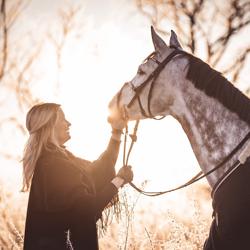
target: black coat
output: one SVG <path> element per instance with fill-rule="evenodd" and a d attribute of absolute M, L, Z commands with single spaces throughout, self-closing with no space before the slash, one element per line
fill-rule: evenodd
<path fill-rule="evenodd" d="M 117 159 L 120 143 L 111 139 L 105 152 L 94 162 L 90 162 L 76 157 L 68 151 L 65 153 L 57 151 L 53 147 L 49 150 L 44 150 L 38 160 L 35 169 L 32 181 L 29 198 L 25 230 L 24 245 L 24 250 L 60 250 L 67 249 L 66 238 L 69 229 L 70 235 L 70 240 L 73 246 L 74 250 L 94 250 L 98 249 L 98 241 L 97 236 L 96 221 L 105 207 L 117 193 L 117 189 L 111 182 L 115 175 L 114 167 Z"/>
<path fill-rule="evenodd" d="M 250 178 L 250 159 L 249 157 L 245 164 L 238 167 L 222 184 L 215 193 L 213 203 L 215 217 L 212 223 L 209 236 L 204 246 L 204 250 L 249 250 L 250 248 L 250 186 L 249 182 Z"/>

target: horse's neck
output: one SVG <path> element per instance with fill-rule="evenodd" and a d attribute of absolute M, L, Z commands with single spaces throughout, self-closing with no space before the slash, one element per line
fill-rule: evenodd
<path fill-rule="evenodd" d="M 179 98 L 177 106 L 174 107 L 173 114 L 181 124 L 188 137 L 194 152 L 203 172 L 207 172 L 219 163 L 233 150 L 249 131 L 249 126 L 234 113 L 224 107 L 220 102 L 213 98 L 209 97 L 203 92 L 194 87 L 192 83 L 186 83 L 191 87 L 183 89 Z M 238 152 L 232 160 L 226 163 L 224 167 L 214 172 L 207 177 L 209 184 L 213 187 L 218 180 L 230 167 L 237 158 Z"/>

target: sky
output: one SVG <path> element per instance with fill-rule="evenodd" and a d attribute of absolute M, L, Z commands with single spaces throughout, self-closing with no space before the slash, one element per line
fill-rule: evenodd
<path fill-rule="evenodd" d="M 136 8 L 134 1 L 126 0 L 107 0 L 103 1 L 91 0 L 84 1 L 67 1 L 72 4 L 81 4 L 83 8 L 79 21 L 76 25 L 76 32 L 66 45 L 62 55 L 63 66 L 60 75 L 60 87 L 55 97 L 53 90 L 49 92 L 48 90 L 54 80 L 55 58 L 54 48 L 49 42 L 45 42 L 45 49 L 40 59 L 41 69 L 40 75 L 36 79 L 34 90 L 44 101 L 61 103 L 67 119 L 72 123 L 71 130 L 71 139 L 66 145 L 74 154 L 89 160 L 95 160 L 105 149 L 111 134 L 111 129 L 107 121 L 108 111 L 107 106 L 113 96 L 125 82 L 130 80 L 135 74 L 139 65 L 153 50 L 150 32 L 150 23 Z M 189 143 L 179 123 L 170 117 L 160 121 L 148 120 L 141 121 L 138 131 L 138 139 L 131 154 L 130 163 L 134 171 L 134 182 L 139 184 L 145 180 L 149 180 L 148 189 L 163 190 L 182 184 L 198 172 L 199 168 Z M 57 12 L 66 2 L 59 0 L 33 0 L 26 9 L 16 28 L 17 32 L 21 29 L 34 30 L 36 36 L 30 41 L 32 47 L 35 40 L 47 32 L 57 37 L 57 33 L 52 29 L 57 22 Z M 7 178 L 20 180 L 20 166 L 15 166 L 14 171 L 18 168 L 18 174 L 13 174 L 12 170 Z M 120 153 L 116 168 L 119 169 L 122 165 L 122 147 Z M 133 124 L 129 124 L 131 130 Z"/>

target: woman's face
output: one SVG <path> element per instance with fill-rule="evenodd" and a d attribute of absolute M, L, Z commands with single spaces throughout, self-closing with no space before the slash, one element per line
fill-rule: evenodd
<path fill-rule="evenodd" d="M 62 145 L 71 138 L 70 135 L 69 129 L 71 125 L 71 123 L 66 120 L 65 117 L 64 113 L 61 108 L 58 111 L 58 118 L 56 122 L 54 130 L 55 130 L 55 135 L 57 142 L 58 140 L 59 145 Z"/>

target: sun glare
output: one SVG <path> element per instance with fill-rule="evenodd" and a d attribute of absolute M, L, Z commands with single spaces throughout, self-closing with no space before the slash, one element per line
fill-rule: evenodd
<path fill-rule="evenodd" d="M 44 70 L 44 74 L 41 78 L 40 84 L 36 84 L 36 91 L 44 101 L 61 103 L 66 116 L 71 123 L 71 139 L 66 145 L 77 155 L 90 160 L 96 159 L 106 148 L 111 132 L 111 128 L 107 121 L 109 115 L 108 104 L 111 99 L 124 83 L 132 78 L 139 64 L 145 56 L 152 52 L 151 39 L 142 43 L 143 37 L 136 40 L 129 38 L 124 30 L 118 29 L 112 22 L 108 22 L 97 30 L 89 28 L 81 43 L 69 43 L 61 55 L 61 66 L 58 70 L 56 63 L 56 55 L 53 46 L 47 44 L 40 61 L 41 66 Z M 153 121 L 145 120 L 141 121 L 138 132 L 138 141 L 133 150 L 129 164 L 133 166 L 136 182 L 141 183 L 148 180 L 146 189 L 157 190 L 171 188 L 178 185 L 197 172 L 197 163 L 185 134 L 179 124 L 171 116 L 162 121 Z M 117 165 L 117 170 L 122 164 L 122 145 Z M 58 89 L 54 90 L 49 86 L 58 81 Z M 129 123 L 131 130 L 134 123 Z"/>

